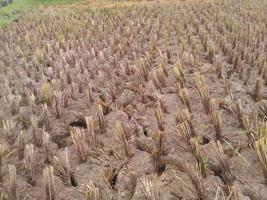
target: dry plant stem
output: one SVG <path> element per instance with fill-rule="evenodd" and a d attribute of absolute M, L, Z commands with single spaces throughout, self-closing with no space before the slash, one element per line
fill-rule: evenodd
<path fill-rule="evenodd" d="M 18 136 L 18 159 L 21 160 L 24 158 L 25 142 L 25 140 L 24 131 L 21 131 Z"/>
<path fill-rule="evenodd" d="M 85 196 L 86 200 L 100 200 L 100 195 L 99 188 L 95 186 L 95 184 L 91 181 L 89 181 L 86 185 Z"/>
<path fill-rule="evenodd" d="M 210 144 L 210 149 L 212 156 L 218 164 L 220 168 L 221 172 L 221 176 L 224 183 L 230 186 L 233 182 L 235 179 L 235 177 L 230 167 L 230 165 L 227 158 L 226 157 L 223 151 L 223 147 L 221 145 L 219 141 L 217 141 L 217 144 L 215 141 L 211 141 Z"/>
<path fill-rule="evenodd" d="M 19 200 L 18 193 L 17 175 L 16 169 L 15 165 L 9 165 L 8 168 L 9 172 L 10 188 L 10 195 L 12 200 Z"/>
<path fill-rule="evenodd" d="M 35 98 L 34 94 L 31 94 L 29 97 L 29 104 L 31 108 L 33 114 L 37 113 L 36 112 L 36 105 Z"/>
<path fill-rule="evenodd" d="M 155 169 L 158 175 L 160 175 L 165 169 L 165 165 L 162 161 L 161 159 L 163 150 L 163 145 L 164 133 L 161 131 L 159 131 L 158 134 L 158 138 L 156 142 L 155 149 L 153 153 L 153 156 Z"/>
<path fill-rule="evenodd" d="M 192 148 L 192 153 L 194 156 L 197 162 L 198 169 L 199 169 L 203 178 L 206 178 L 207 174 L 207 169 L 206 164 L 203 157 L 202 156 L 200 150 L 200 146 L 196 138 L 191 138 L 191 141 L 190 141 Z"/>
<path fill-rule="evenodd" d="M 97 137 L 95 133 L 94 126 L 94 121 L 92 117 L 85 117 L 85 119 L 87 127 L 87 142 L 89 147 L 91 151 L 97 151 L 98 144 L 97 141 Z"/>
<path fill-rule="evenodd" d="M 249 120 L 248 116 L 244 113 L 243 109 L 240 98 L 236 103 L 236 112 L 235 110 L 238 119 L 239 119 L 240 126 L 245 130 L 249 130 Z"/>
<path fill-rule="evenodd" d="M 195 189 L 199 199 L 202 200 L 207 200 L 207 194 L 206 189 L 203 183 L 204 183 L 204 181 L 201 175 L 201 171 L 197 165 L 196 167 L 191 164 L 188 163 L 184 165 L 184 169 L 185 171 L 189 177 Z"/>
<path fill-rule="evenodd" d="M 198 90 L 201 100 L 201 101 L 206 113 L 209 114 L 210 112 L 210 98 L 208 89 L 204 82 L 204 76 L 202 75 L 199 74 L 201 73 L 196 73 L 195 75 L 195 79 Z"/>
<path fill-rule="evenodd" d="M 2 120 L 2 128 L 4 132 L 4 134 L 9 144 L 13 144 L 14 142 L 14 138 L 15 140 L 16 135 L 12 134 L 12 129 L 15 128 L 15 124 L 16 125 L 13 120 Z"/>
<path fill-rule="evenodd" d="M 182 66 L 180 60 L 178 60 L 175 65 L 173 69 L 174 77 L 175 75 L 176 80 L 182 84 L 183 86 L 184 84 L 186 80 L 185 81 L 185 76 L 183 72 Z"/>
<path fill-rule="evenodd" d="M 146 81 L 148 81 L 148 77 L 149 75 L 147 66 L 142 59 L 139 59 L 137 66 L 137 71 L 140 78 L 141 80 L 142 78 Z"/>
<path fill-rule="evenodd" d="M 225 97 L 230 95 L 229 78 L 228 80 L 225 76 L 224 81 L 224 95 Z"/>
<path fill-rule="evenodd" d="M 248 68 L 247 71 L 246 76 L 243 83 L 245 85 L 247 85 L 249 81 L 251 74 L 251 68 Z"/>
<path fill-rule="evenodd" d="M 88 147 L 86 144 L 86 140 L 84 132 L 85 131 L 78 128 L 75 128 L 70 131 L 70 132 L 73 143 L 80 162 L 85 162 L 86 160 L 86 158 Z"/>
<path fill-rule="evenodd" d="M 42 87 L 43 99 L 43 101 L 47 104 L 49 104 L 50 98 L 51 87 L 49 83 L 47 82 L 45 82 Z"/>
<path fill-rule="evenodd" d="M 27 178 L 28 183 L 32 185 L 36 184 L 35 183 L 36 173 L 35 175 L 37 164 L 37 156 L 35 151 L 34 148 L 33 144 L 29 145 L 26 145 L 25 156 L 23 162 L 24 160 L 24 167 L 26 172 Z"/>
<path fill-rule="evenodd" d="M 88 103 L 89 101 L 90 106 L 93 101 L 94 103 L 94 99 L 92 94 L 93 92 L 92 93 L 92 88 L 91 84 L 88 84 L 87 95 L 86 93 L 87 99 Z"/>
<path fill-rule="evenodd" d="M 39 135 L 38 124 L 36 115 L 31 115 L 30 120 L 31 120 L 32 130 L 32 137 L 35 145 L 38 147 L 42 146 L 42 139 L 40 133 Z"/>
<path fill-rule="evenodd" d="M 212 122 L 215 130 L 216 140 L 222 141 L 220 140 L 222 140 L 221 135 L 222 137 L 222 125 L 221 112 L 219 111 L 213 111 L 212 114 Z"/>
<path fill-rule="evenodd" d="M 129 158 L 133 157 L 133 153 L 131 152 L 130 147 L 128 143 L 128 142 L 125 131 L 124 130 L 123 126 L 121 122 L 117 122 L 115 126 L 115 129 L 118 136 L 122 142 L 123 143 L 123 147 L 125 151 L 127 157 Z"/>
<path fill-rule="evenodd" d="M 158 95 L 160 94 L 155 93 L 155 97 L 157 101 L 157 106 L 161 108 L 160 109 L 164 112 L 162 113 L 168 113 L 167 107 L 165 106 L 160 96 Z"/>
<path fill-rule="evenodd" d="M 194 152 L 193 151 L 191 143 L 191 139 L 195 137 L 196 136 L 195 133 L 190 126 L 189 122 L 185 121 L 184 122 L 180 124 L 177 130 L 178 134 L 183 138 L 188 146 L 190 152 Z"/>
<path fill-rule="evenodd" d="M 263 116 L 263 117 L 267 117 L 267 101 L 265 100 L 260 100 L 262 101 L 258 102 L 258 108 L 261 113 Z"/>
<path fill-rule="evenodd" d="M 51 165 L 50 167 L 46 167 L 43 171 L 44 184 L 46 193 L 46 200 L 54 200 L 58 199 L 56 197 L 56 191 L 54 177 L 53 167 Z"/>
<path fill-rule="evenodd" d="M 9 103 L 11 108 L 11 112 L 13 116 L 14 115 L 18 113 L 19 111 L 22 100 L 22 97 L 19 95 L 15 95 L 9 94 L 7 99 L 7 103 Z"/>
<path fill-rule="evenodd" d="M 230 185 L 232 186 L 228 186 L 226 193 L 227 193 L 227 198 L 224 199 L 240 200 L 241 200 L 241 192 L 239 188 L 235 185 Z"/>
<path fill-rule="evenodd" d="M 184 105 L 185 104 L 187 108 L 190 112 L 192 111 L 191 108 L 189 97 L 188 93 L 186 88 L 184 88 L 180 91 L 179 95 Z"/>
<path fill-rule="evenodd" d="M 45 156 L 45 162 L 47 163 L 51 163 L 52 161 L 52 151 L 50 150 L 49 143 L 49 134 L 45 131 L 43 129 L 43 143 L 42 141 L 43 145 L 43 149 Z"/>
<path fill-rule="evenodd" d="M 156 117 L 158 125 L 158 128 L 160 131 L 164 131 L 164 125 L 162 124 L 164 124 L 163 120 L 163 116 L 160 106 L 157 106 L 157 108 L 155 112 Z"/>
<path fill-rule="evenodd" d="M 44 125 L 45 130 L 49 130 L 52 128 L 50 127 L 51 125 L 49 117 L 49 113 L 48 108 L 46 103 L 42 105 L 42 118 Z"/>
<path fill-rule="evenodd" d="M 56 118 L 61 118 L 62 114 L 63 102 L 63 94 L 60 92 L 55 92 L 54 94 L 53 103 L 52 101 L 52 106 L 56 116 Z"/>
<path fill-rule="evenodd" d="M 163 72 L 166 78 L 167 76 L 168 78 L 168 72 L 166 68 L 166 59 L 164 58 L 163 57 L 160 63 L 160 68 Z"/>
<path fill-rule="evenodd" d="M 182 123 L 182 122 L 186 121 L 190 122 L 191 121 L 191 117 L 188 109 L 184 109 L 182 110 L 178 112 L 177 111 L 176 119 L 178 123 Z"/>
<path fill-rule="evenodd" d="M 157 88 L 162 94 L 162 87 L 161 89 L 162 85 L 163 84 L 161 84 L 159 79 L 156 73 L 154 71 L 153 75 L 152 79 L 153 77 L 153 82 L 155 86 L 156 90 Z"/>
<path fill-rule="evenodd" d="M 266 137 L 262 137 L 262 135 L 259 140 L 255 142 L 255 147 L 256 153 L 258 157 L 258 159 L 262 167 L 264 176 L 265 178 L 265 184 L 267 184 L 267 141 Z"/>
<path fill-rule="evenodd" d="M 253 94 L 254 101 L 258 102 L 259 101 L 261 100 L 261 80 L 262 79 L 258 78 L 257 77 L 256 82 Z"/>
<path fill-rule="evenodd" d="M 59 158 L 55 156 L 54 157 L 53 161 L 53 165 L 55 168 L 56 175 L 67 185 L 77 186 L 78 184 L 76 178 L 75 173 L 71 168 L 71 167 L 68 154 L 68 150 L 69 149 L 65 148 L 64 155 Z"/>
<path fill-rule="evenodd" d="M 100 133 L 105 133 L 105 123 L 104 119 L 103 108 L 101 104 L 99 104 L 98 107 L 98 117 L 99 129 Z"/>
<path fill-rule="evenodd" d="M 4 146 L 0 144 L 0 181 L 1 183 L 3 174 L 2 170 L 3 166 L 2 167 L 3 163 L 3 159 L 5 151 Z"/>
<path fill-rule="evenodd" d="M 235 102 L 231 96 L 227 96 L 226 98 L 225 96 L 225 102 L 224 102 L 229 112 L 230 111 L 239 121 L 240 127 L 244 129 L 245 130 L 249 130 L 249 119 L 247 115 L 245 114 L 241 103 L 241 99 L 239 99 Z"/>
<path fill-rule="evenodd" d="M 145 176 L 144 175 L 141 179 L 143 187 L 142 188 L 146 198 L 146 200 L 159 200 L 159 190 L 160 190 L 158 181 L 156 176 L 155 176 L 152 178 L 156 180 L 154 180 L 150 179 Z"/>
<path fill-rule="evenodd" d="M 161 70 L 157 70 L 155 73 L 155 75 L 159 82 L 161 87 L 166 87 L 166 79 L 165 81 L 166 78 L 163 71 Z"/>
<path fill-rule="evenodd" d="M 222 79 L 222 65 L 221 67 L 222 64 L 218 62 L 216 64 L 216 73 L 218 78 L 221 79 Z"/>

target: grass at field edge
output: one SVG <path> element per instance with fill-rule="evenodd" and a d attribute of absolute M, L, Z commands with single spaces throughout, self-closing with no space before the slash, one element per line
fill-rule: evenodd
<path fill-rule="evenodd" d="M 78 0 L 14 0 L 13 3 L 10 4 L 4 7 L 0 8 L 0 28 L 7 26 L 9 24 L 15 20 L 24 13 L 35 7 L 42 5 L 62 5 L 72 3 Z"/>

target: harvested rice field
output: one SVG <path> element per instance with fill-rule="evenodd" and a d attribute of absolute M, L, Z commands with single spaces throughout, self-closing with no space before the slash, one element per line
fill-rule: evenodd
<path fill-rule="evenodd" d="M 267 14 L 267 2 L 263 0 L 163 1 L 113 1 L 109 0 L 97 1 L 84 0 L 67 5 L 39 7 L 28 12 L 9 25 L 0 29 L 0 200 L 190 200 L 267 200 Z"/>

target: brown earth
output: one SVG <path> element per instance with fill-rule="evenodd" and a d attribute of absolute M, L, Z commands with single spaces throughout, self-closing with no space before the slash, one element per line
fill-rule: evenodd
<path fill-rule="evenodd" d="M 266 62 L 267 44 L 266 3 L 261 0 L 236 1 L 180 3 L 171 2 L 155 5 L 155 1 L 147 2 L 122 3 L 96 2 L 89 6 L 86 2 L 69 7 L 41 8 L 28 14 L 17 22 L 0 31 L 0 50 L 1 110 L 0 117 L 2 121 L 0 141 L 5 150 L 3 158 L 0 190 L 2 199 L 13 199 L 8 168 L 8 165 L 15 165 L 17 170 L 17 183 L 18 199 L 47 199 L 44 185 L 43 170 L 50 165 L 54 167 L 55 182 L 57 199 L 85 199 L 85 191 L 89 191 L 87 183 L 92 183 L 100 191 L 99 199 L 143 200 L 170 199 L 201 199 L 192 181 L 186 172 L 184 165 L 190 162 L 194 167 L 197 162 L 179 128 L 181 123 L 177 121 L 177 112 L 186 108 L 179 95 L 181 89 L 172 69 L 180 61 L 186 82 L 184 84 L 190 100 L 192 122 L 200 148 L 201 156 L 205 161 L 207 176 L 201 178 L 205 191 L 205 199 L 253 199 L 267 199 L 267 190 L 262 167 L 258 159 L 255 149 L 249 147 L 249 139 L 246 133 L 253 130 L 257 141 L 258 135 L 255 126 L 255 110 L 259 105 L 253 98 L 254 85 L 258 77 L 265 81 L 258 73 L 262 60 Z M 226 159 L 234 176 L 233 182 L 227 183 L 215 169 L 220 168 L 211 149 L 211 141 L 216 140 L 214 127 L 211 121 L 211 115 L 206 113 L 202 105 L 195 79 L 195 72 L 200 72 L 204 77 L 210 98 L 216 101 L 215 109 L 221 111 L 222 123 L 221 143 L 223 148 L 223 155 Z M 242 128 L 234 114 L 220 106 L 225 100 L 224 78 L 228 79 L 230 92 L 235 101 L 241 98 L 243 111 L 249 117 L 249 125 L 247 129 Z M 32 167 L 34 167 L 33 181 L 29 180 L 25 164 L 28 151 L 24 150 L 23 159 L 18 160 L 18 134 L 23 131 L 25 141 L 22 146 L 33 144 L 34 148 Z M 78 157 L 70 131 L 74 129 L 85 131 L 86 160 L 82 163 Z M 48 145 L 49 152 L 55 156 L 50 164 L 45 161 L 44 145 L 37 145 L 33 137 L 34 124 L 30 121 L 33 116 L 37 117 L 38 126 L 35 130 L 41 139 L 46 132 L 49 136 Z M 56 164 L 56 157 L 63 162 L 66 148 L 67 148 L 71 172 L 75 174 L 77 185 L 62 175 Z M 155 156 L 159 146 L 159 127 L 155 112 L 160 104 L 163 115 L 162 147 L 159 162 L 162 166 L 158 168 Z M 154 74 L 163 72 L 160 63 L 164 64 L 168 75 L 164 75 L 160 88 L 155 87 Z M 146 196 L 144 191 L 145 179 L 150 180 L 152 191 L 158 191 L 156 198 Z M 58 104 L 63 114 L 57 118 L 53 105 L 57 100 L 56 94 L 62 94 L 62 101 Z M 116 129 L 117 123 L 121 121 L 126 140 L 126 148 Z M 104 115 L 104 130 L 100 129 L 99 108 L 100 104 Z M 260 92 L 261 100 L 265 100 L 267 95 L 266 85 L 262 84 Z M 94 125 L 93 131 L 85 122 L 85 117 L 92 117 Z M 230 58 L 240 56 L 237 70 Z M 91 142 L 92 132 L 96 134 L 97 145 L 93 147 Z M 148 71 L 147 81 L 142 75 L 142 64 Z M 251 72 L 247 84 L 243 84 L 249 68 Z M 35 96 L 34 111 L 30 98 L 31 94 Z M 88 99 L 89 86 L 92 90 L 92 101 Z M 229 188 L 238 187 L 234 197 Z M 224 54 L 222 40 L 225 46 L 231 53 Z M 265 120 L 259 113 L 258 119 L 259 123 Z M 46 102 L 48 110 L 46 115 L 43 108 Z M 7 122 L 11 124 L 8 132 L 5 126 Z M 210 61 L 210 49 L 215 52 Z M 221 69 L 222 77 L 218 77 L 218 69 Z M 233 46 L 236 37 L 237 47 Z"/>

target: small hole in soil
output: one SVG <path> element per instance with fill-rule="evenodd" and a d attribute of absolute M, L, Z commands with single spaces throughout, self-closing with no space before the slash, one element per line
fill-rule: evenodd
<path fill-rule="evenodd" d="M 67 140 L 68 136 L 67 137 L 68 133 L 67 133 L 66 135 L 62 136 L 55 135 L 51 137 L 51 140 L 56 144 L 57 144 L 59 149 L 64 148 L 68 146 Z"/>
<path fill-rule="evenodd" d="M 116 183 L 118 174 L 117 174 L 113 176 L 111 180 L 110 184 L 113 190 L 115 187 Z"/>
<path fill-rule="evenodd" d="M 146 129 L 144 129 L 144 134 L 147 138 L 148 137 L 148 133 Z"/>
<path fill-rule="evenodd" d="M 222 170 L 218 167 L 216 169 L 215 167 L 212 171 L 214 172 L 214 175 L 218 177 L 226 184 L 225 180 L 222 174 Z"/>
<path fill-rule="evenodd" d="M 165 171 L 166 167 L 166 165 L 165 164 L 161 162 L 161 163 L 158 167 L 157 172 L 159 176 Z"/>
<path fill-rule="evenodd" d="M 80 127 L 86 129 L 87 127 L 86 122 L 82 120 L 76 120 L 78 121 L 74 121 L 69 124 L 69 126 L 74 127 Z"/>
<path fill-rule="evenodd" d="M 214 170 L 213 168 L 214 175 L 220 177 L 221 175 L 222 170 L 219 168 L 215 168 Z"/>
<path fill-rule="evenodd" d="M 204 136 L 203 135 L 202 141 L 202 145 L 208 144 L 210 141 L 210 139 L 208 137 Z"/>
<path fill-rule="evenodd" d="M 71 174 L 70 177 L 70 181 L 72 186 L 76 187 L 78 184 L 76 178 L 74 174 Z"/>

